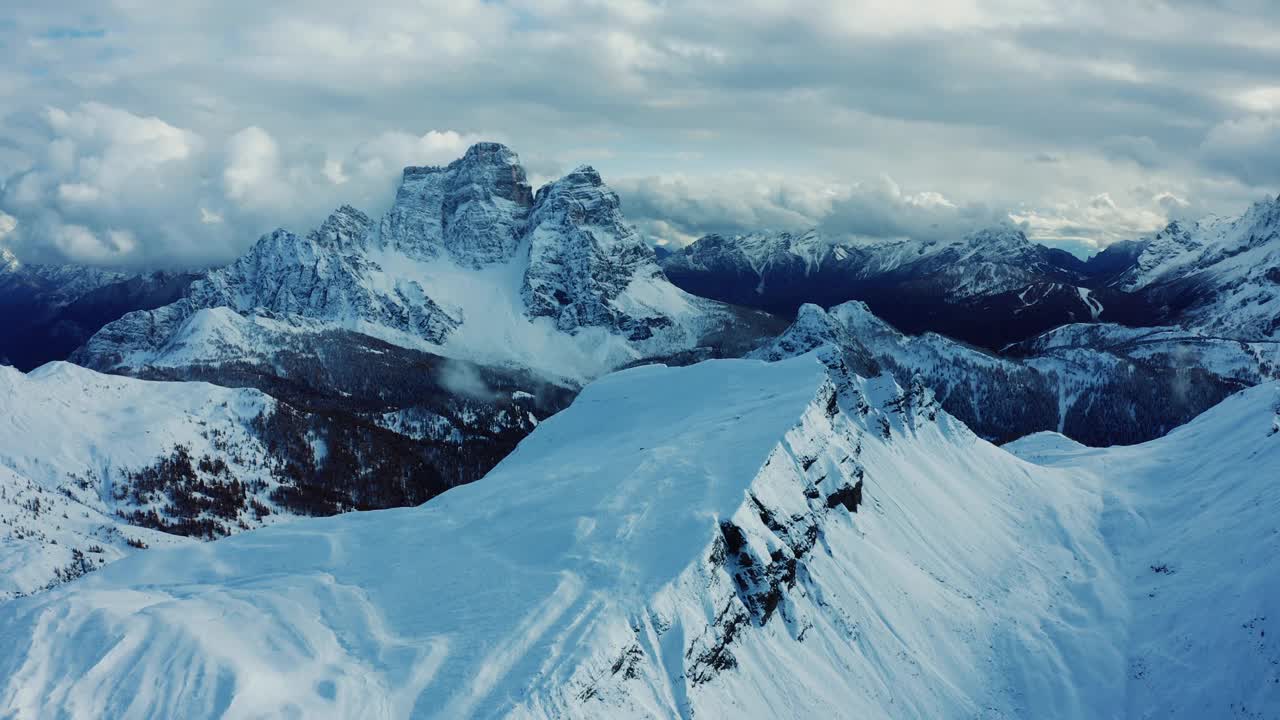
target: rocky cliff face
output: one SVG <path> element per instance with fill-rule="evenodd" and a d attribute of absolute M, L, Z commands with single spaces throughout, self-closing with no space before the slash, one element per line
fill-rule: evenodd
<path fill-rule="evenodd" d="M 728 331 L 750 314 L 685 294 L 667 282 L 652 251 L 622 216 L 618 198 L 595 170 L 584 166 L 532 194 L 517 156 L 505 146 L 483 142 L 470 148 L 462 158 L 444 167 L 406 168 L 394 205 L 378 223 L 348 205 L 338 209 L 317 229 L 301 237 L 281 228 L 265 236 L 231 266 L 206 273 L 178 303 L 149 312 L 131 314 L 99 332 L 76 356 L 77 360 L 101 369 L 124 369 L 197 362 L 268 361 L 274 348 L 200 341 L 193 336 L 208 324 L 191 323 L 201 309 L 228 308 L 241 318 L 225 318 L 232 325 L 246 328 L 260 317 L 295 335 L 319 328 L 348 330 L 405 347 L 485 363 L 527 365 L 533 359 L 555 365 L 545 349 L 553 345 L 568 348 L 573 359 L 543 370 L 579 381 L 643 357 L 668 356 L 695 349 L 706 334 Z M 204 359 L 174 355 L 198 347 L 220 347 L 216 355 Z"/>
<path fill-rule="evenodd" d="M 586 325 L 616 328 L 630 339 L 643 340 L 650 338 L 655 327 L 671 326 L 673 320 L 654 307 L 652 314 L 634 316 L 620 300 L 633 282 L 657 285 L 670 296 L 678 297 L 666 283 L 653 252 L 621 215 L 619 197 L 608 188 L 593 168 L 583 166 L 539 190 L 527 232 L 529 240 L 529 264 L 523 279 L 522 295 L 529 316 L 553 318 L 560 330 L 571 333 Z"/>
<path fill-rule="evenodd" d="M 849 302 L 825 311 L 813 305 L 802 306 L 792 327 L 752 355 L 772 361 L 802 354 L 827 344 L 840 348 L 847 363 L 862 375 L 888 370 L 905 382 L 917 382 L 935 391 L 943 407 L 982 436 L 1002 443 L 1037 431 L 1054 430 L 1090 445 L 1103 446 L 1141 442 L 1159 437 L 1244 387 L 1280 378 L 1280 345 L 1274 342 L 1244 343 L 1217 339 L 1175 328 L 1128 328 L 1106 323 L 1067 325 L 1015 348 L 1017 356 L 998 356 L 932 333 L 905 336 L 874 315 L 864 303 Z"/>
<path fill-rule="evenodd" d="M 390 248 L 419 259 L 430 259 L 445 254 L 460 265 L 476 268 L 492 263 L 509 260 L 516 252 L 532 202 L 532 192 L 518 158 L 508 147 L 495 143 L 480 143 L 470 147 L 464 156 L 445 167 L 407 167 L 393 207 L 378 227 L 377 240 Z"/>
<path fill-rule="evenodd" d="M 1176 322 L 1204 333 L 1247 340 L 1280 339 L 1280 197 L 1254 204 L 1238 218 L 1209 218 L 1193 223 L 1173 223 L 1148 243 L 1133 265 L 1118 281 L 1122 286 L 1145 293 L 1158 310 L 1162 321 Z"/>

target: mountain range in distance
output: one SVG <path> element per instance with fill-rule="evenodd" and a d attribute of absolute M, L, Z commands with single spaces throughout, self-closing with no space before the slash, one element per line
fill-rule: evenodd
<path fill-rule="evenodd" d="M 1280 200 L 1258 203 L 1237 218 L 1173 223 L 1152 238 L 1116 244 L 1086 261 L 1035 244 L 1010 225 L 942 241 L 852 242 L 812 232 L 705 237 L 679 251 L 654 250 L 625 219 L 621 201 L 592 167 L 580 167 L 534 191 L 509 147 L 480 142 L 448 166 L 406 167 L 390 210 L 376 218 L 344 205 L 311 232 L 270 231 L 232 264 L 198 273 L 128 274 L 0 261 L 0 305 L 23 317 L 0 337 L 0 405 L 0 635 L 0 715 L 94 717 L 259 715 L 434 717 L 1039 717 L 1248 716 L 1280 706 L 1279 650 L 1268 617 L 1279 617 L 1272 479 L 1280 463 Z"/>
<path fill-rule="evenodd" d="M 1151 238 L 1113 244 L 1084 262 L 1067 252 L 1034 244 L 1016 227 L 990 228 L 945 241 L 841 241 L 816 231 L 734 236 L 708 235 L 682 249 L 664 253 L 662 267 L 674 283 L 692 292 L 725 301 L 790 314 L 805 302 L 827 307 L 851 300 L 863 301 L 880 316 L 906 333 L 935 332 L 996 351 L 1069 323 L 1108 322 L 1131 326 L 1179 325 L 1202 332 L 1249 340 L 1275 340 L 1280 328 L 1280 199 L 1258 202 L 1237 218 L 1210 217 L 1193 223 L 1174 222 Z"/>

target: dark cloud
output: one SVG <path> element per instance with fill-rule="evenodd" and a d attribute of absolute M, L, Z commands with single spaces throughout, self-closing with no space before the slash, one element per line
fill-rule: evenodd
<path fill-rule="evenodd" d="M 1264 186 L 1280 186 L 1280 115 L 1270 116 L 1253 116 L 1226 121 L 1214 127 L 1208 134 L 1201 148 L 1204 161 L 1211 167 L 1253 185 Z"/>

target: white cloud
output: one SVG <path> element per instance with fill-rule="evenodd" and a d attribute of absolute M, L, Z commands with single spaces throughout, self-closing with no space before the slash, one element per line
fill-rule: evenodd
<path fill-rule="evenodd" d="M 282 172 L 280 149 L 274 138 L 262 128 L 250 126 L 232 135 L 227 144 L 227 164 L 222 174 L 228 198 L 245 205 L 259 207 L 284 204 L 288 191 Z"/>
<path fill-rule="evenodd" d="M 376 213 L 387 203 L 404 164 L 450 161 L 460 155 L 473 137 L 452 131 L 430 131 L 420 135 L 388 131 L 337 152 L 344 162 L 325 161 L 308 144 L 287 145 L 261 126 L 251 125 L 222 138 L 198 134 L 154 116 L 144 116 L 99 103 L 87 103 L 68 110 L 49 107 L 41 113 L 47 139 L 31 165 L 0 182 L 0 207 L 13 222 L 5 241 L 33 261 L 70 261 L 117 265 L 189 266 L 230 261 L 262 233 L 280 225 L 303 232 L 322 221 L 326 213 L 344 202 L 355 202 Z"/>
<path fill-rule="evenodd" d="M 1041 242 L 1079 252 L 1094 252 L 1116 241 L 1137 239 L 1157 231 L 1166 225 L 1170 219 L 1189 209 L 1192 205 L 1175 194 L 1167 191 L 1143 195 L 1141 190 L 1137 190 L 1118 201 L 1108 191 L 1091 197 L 1061 202 L 1046 206 L 1020 209 L 1010 214 L 1016 222 L 1026 223 L 1028 236 Z"/>
<path fill-rule="evenodd" d="M 818 227 L 832 236 L 874 239 L 910 237 L 931 238 L 951 236 L 1009 220 L 1007 213 L 980 204 L 960 203 L 935 190 L 905 192 L 893 178 L 883 175 L 869 181 L 846 184 L 815 178 L 736 174 L 732 176 L 648 178 L 617 183 L 625 211 L 639 223 L 643 231 L 655 242 L 681 246 L 709 232 L 736 234 L 757 231 L 792 231 Z"/>
<path fill-rule="evenodd" d="M 343 170 L 343 166 L 342 161 L 336 159 L 328 158 L 325 162 L 323 170 L 323 174 L 329 181 L 335 185 L 341 185 L 346 183 L 349 179 Z"/>
<path fill-rule="evenodd" d="M 62 251 L 69 256 L 88 262 L 111 262 L 129 254 L 136 249 L 137 243 L 132 233 L 126 230 L 109 230 L 96 232 L 82 225 L 67 224 L 58 227 L 52 237 Z"/>
<path fill-rule="evenodd" d="M 96 201 L 99 197 L 101 192 L 97 186 L 78 182 L 76 183 L 65 183 L 59 184 L 57 190 L 59 198 L 63 201 L 71 203 L 90 203 Z"/>
<path fill-rule="evenodd" d="M 101 239 L 111 227 L 134 233 L 133 261 L 174 264 L 224 260 L 274 224 L 304 229 L 341 201 L 376 213 L 387 202 L 402 165 L 447 163 L 475 138 L 508 140 L 539 179 L 588 161 L 624 190 L 633 218 L 656 236 L 680 238 L 707 228 L 755 229 L 829 222 L 861 231 L 927 231 L 932 224 L 970 223 L 1008 207 L 1038 217 L 1064 237 L 1084 226 L 1097 244 L 1145 225 L 1144 214 L 1171 211 L 1126 189 L 1140 186 L 1174 192 L 1194 209 L 1231 213 L 1280 184 L 1275 66 L 1280 19 L 1263 0 L 1121 3 L 1098 0 L 932 0 L 910 3 L 749 0 L 732 4 L 711 0 L 386 0 L 376 11 L 333 0 L 195 3 L 130 0 L 104 14 L 96 1 L 68 0 L 50 4 L 21 3 L 0 26 L 0 45 L 10 51 L 0 73 L 0 206 L 20 221 L 10 240 L 54 260 L 86 243 L 57 244 L 58 227 L 81 226 Z M 49 27 L 76 27 L 88 17 L 101 27 L 95 38 L 31 41 Z M 1111 192 L 1117 226 L 1102 232 L 1088 205 L 1101 192 Z M 908 190 L 892 191 L 875 178 L 884 172 Z M 723 189 L 702 187 L 702 177 L 726 180 Z M 224 221 L 206 223 L 202 207 Z"/>
<path fill-rule="evenodd" d="M 470 145 L 485 138 L 475 135 L 464 135 L 454 131 L 431 131 L 419 136 L 399 131 L 388 131 L 359 144 L 339 166 L 344 175 L 349 172 L 367 176 L 384 176 L 391 170 L 398 171 L 406 165 L 433 165 L 446 164 L 460 157 Z"/>
<path fill-rule="evenodd" d="M 168 164 L 182 161 L 192 156 L 200 145 L 200 138 L 192 132 L 169 124 L 156 117 L 144 117 L 96 102 L 88 102 L 69 112 L 58 108 L 47 108 L 46 115 L 49 126 L 59 140 L 51 148 L 51 169 L 71 173 L 79 177 L 79 189 L 71 191 L 73 195 L 84 199 L 89 193 L 108 194 L 121 185 L 145 181 L 148 174 Z"/>

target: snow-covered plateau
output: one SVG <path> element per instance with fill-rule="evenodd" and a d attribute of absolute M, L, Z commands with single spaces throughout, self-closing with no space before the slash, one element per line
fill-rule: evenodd
<path fill-rule="evenodd" d="M 83 718 L 259 717 L 1012 718 L 1271 717 L 1280 705 L 1280 501 L 1271 486 L 1280 473 L 1280 386 L 1270 382 L 1241 392 L 1164 438 L 1127 448 L 1087 449 L 1055 434 L 1036 434 L 1005 449 L 985 442 L 947 414 L 924 387 L 854 374 L 841 354 L 828 348 L 781 361 L 717 360 L 683 368 L 645 366 L 611 374 L 589 385 L 568 409 L 545 421 L 487 476 L 417 507 L 294 521 L 206 544 L 148 550 L 49 592 L 0 604 L 0 716 Z"/>

